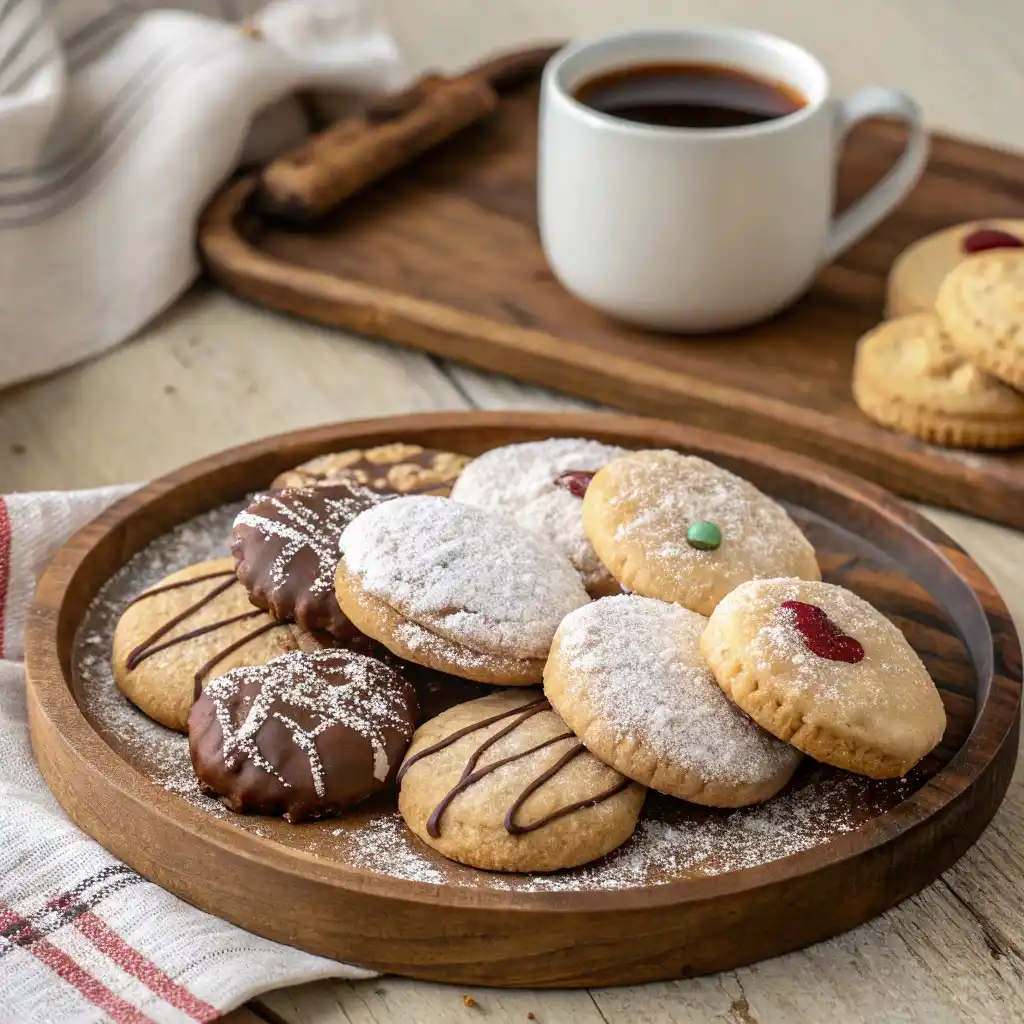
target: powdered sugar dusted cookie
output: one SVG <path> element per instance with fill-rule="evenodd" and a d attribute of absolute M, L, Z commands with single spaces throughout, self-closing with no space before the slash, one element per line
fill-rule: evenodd
<path fill-rule="evenodd" d="M 662 450 L 636 452 L 611 462 L 594 475 L 583 500 L 583 527 L 599 558 L 623 586 L 633 593 L 681 604 L 706 616 L 731 589 L 750 579 L 786 576 L 820 579 L 820 571 L 811 545 L 782 507 L 745 480 L 701 458 Z"/>
<path fill-rule="evenodd" d="M 551 641 L 562 617 L 590 600 L 574 567 L 552 544 L 498 515 L 442 498 L 416 495 L 388 501 L 359 515 L 342 534 L 336 591 L 342 610 L 359 629 L 403 658 L 476 681 L 515 684 L 539 683 Z"/>
<path fill-rule="evenodd" d="M 519 691 L 501 691 L 450 709 L 417 730 L 400 775 L 399 809 L 410 829 L 424 842 L 449 858 L 483 869 L 510 871 L 550 871 L 586 863 L 614 850 L 633 833 L 644 798 L 644 790 L 592 756 L 539 694 Z"/>
<path fill-rule="evenodd" d="M 193 707 L 189 719 L 189 743 L 194 768 L 204 791 L 218 795 L 229 808 L 238 812 L 283 816 L 293 823 L 339 813 L 392 782 L 415 729 L 416 703 L 411 686 L 390 668 L 371 658 L 344 649 L 283 655 L 263 666 L 236 669 L 213 680 Z"/>
<path fill-rule="evenodd" d="M 462 469 L 470 459 L 465 455 L 424 448 L 419 445 L 397 442 L 366 449 L 354 449 L 319 456 L 279 475 L 270 486 L 277 488 L 328 486 L 342 482 L 352 483 L 385 493 L 398 494 L 426 493 L 447 496 Z"/>
<path fill-rule="evenodd" d="M 282 620 L 294 620 L 307 629 L 323 629 L 344 640 L 357 636 L 356 630 L 342 613 L 334 592 L 334 578 L 340 556 L 338 543 L 343 530 L 360 513 L 389 497 L 357 485 L 340 484 L 329 487 L 289 489 L 260 495 L 235 519 L 232 546 L 238 579 L 248 591 L 253 604 Z"/>
<path fill-rule="evenodd" d="M 723 600 L 712 615 L 701 642 L 702 653 L 723 691 L 766 730 L 820 761 L 876 778 L 902 776 L 941 741 L 946 719 L 941 698 L 926 669 L 899 629 L 866 601 L 842 587 L 821 582 L 781 579 L 747 582 Z"/>
<path fill-rule="evenodd" d="M 261 665 L 289 651 L 319 649 L 323 644 L 296 625 L 279 621 L 253 607 L 245 590 L 236 579 L 233 560 L 226 558 L 196 564 L 173 574 L 139 595 L 126 609 L 116 627 L 113 642 L 112 667 L 115 680 L 121 691 L 149 717 L 173 730 L 186 731 L 189 712 L 199 688 L 215 676 L 240 666 Z"/>
<path fill-rule="evenodd" d="M 465 468 L 452 490 L 452 499 L 507 515 L 521 526 L 553 542 L 569 559 L 579 572 L 589 592 L 594 595 L 619 592 L 619 587 L 595 553 L 584 532 L 582 520 L 582 499 L 594 472 L 613 459 L 628 454 L 626 449 L 580 438 L 555 438 L 542 441 L 510 445 L 488 451 Z"/>
<path fill-rule="evenodd" d="M 545 694 L 572 730 L 599 759 L 647 786 L 688 801 L 712 806 L 737 807 L 766 800 L 786 785 L 801 757 L 797 751 L 766 733 L 727 699 L 700 657 L 700 637 L 708 620 L 680 606 L 638 596 L 619 596 L 602 599 L 567 616 L 557 632 L 544 674 Z"/>

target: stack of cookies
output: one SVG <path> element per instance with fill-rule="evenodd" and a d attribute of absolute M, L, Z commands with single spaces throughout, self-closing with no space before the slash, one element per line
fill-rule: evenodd
<path fill-rule="evenodd" d="M 981 224 L 961 224 L 922 239 L 899 256 L 889 276 L 887 319 L 859 341 L 853 373 L 853 395 L 860 408 L 876 422 L 938 444 L 965 448 L 1002 449 L 1024 445 L 1024 221 L 994 221 Z"/>
<path fill-rule="evenodd" d="M 139 595 L 117 624 L 114 675 L 124 693 L 156 721 L 186 732 L 200 787 L 239 813 L 281 815 L 293 823 L 342 813 L 375 792 L 397 787 L 399 811 L 415 836 L 445 856 L 480 869 L 547 872 L 584 864 L 626 842 L 638 822 L 647 788 L 690 802 L 728 809 L 770 799 L 787 785 L 803 755 L 878 779 L 903 775 L 940 741 L 946 721 L 939 693 L 906 639 L 881 613 L 847 590 L 821 582 L 814 550 L 785 509 L 746 481 L 703 459 L 668 451 L 633 452 L 591 440 L 561 438 L 496 448 L 476 459 L 404 445 L 326 456 L 286 474 L 235 519 L 232 558 L 192 566 Z"/>

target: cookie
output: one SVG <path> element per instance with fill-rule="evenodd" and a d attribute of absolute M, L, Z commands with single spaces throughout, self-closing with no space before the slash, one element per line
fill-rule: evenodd
<path fill-rule="evenodd" d="M 415 495 L 387 501 L 359 515 L 342 534 L 336 591 L 341 609 L 357 628 L 403 659 L 478 682 L 513 685 L 539 683 L 552 638 L 563 616 L 590 601 L 575 569 L 553 545 L 503 517 L 444 498 Z"/>
<path fill-rule="evenodd" d="M 722 807 L 738 807 L 769 799 L 787 784 L 801 758 L 797 750 L 768 734 L 732 704 L 712 677 L 700 654 L 700 638 L 708 619 L 680 606 L 638 596 L 620 596 L 601 599 L 568 615 L 557 632 L 544 674 L 544 694 L 566 723 L 596 757 L 643 785 L 694 803 Z"/>
<path fill-rule="evenodd" d="M 203 791 L 218 796 L 231 811 L 279 816 L 294 823 L 337 814 L 392 783 L 415 730 L 416 704 L 411 685 L 383 663 L 348 650 L 323 650 L 314 653 L 287 653 L 262 666 L 237 668 L 209 682 L 189 715 L 189 744 L 193 766 Z"/>
<path fill-rule="evenodd" d="M 867 602 L 842 587 L 821 582 L 780 579 L 745 583 L 723 600 L 712 615 L 700 643 L 703 655 L 722 690 L 763 728 L 817 760 L 853 772 L 881 779 L 902 776 L 941 741 L 946 721 L 942 700 L 926 669 L 900 630 Z"/>
<path fill-rule="evenodd" d="M 280 620 L 294 620 L 307 629 L 322 629 L 341 639 L 350 640 L 359 634 L 341 611 L 334 592 L 334 578 L 339 558 L 338 540 L 345 528 L 359 513 L 389 498 L 365 487 L 344 483 L 316 488 L 295 488 L 261 494 L 236 518 L 233 529 L 232 545 L 237 577 L 249 593 L 251 602 Z"/>
<path fill-rule="evenodd" d="M 884 322 L 858 342 L 852 381 L 853 396 L 860 409 L 878 424 L 908 433 L 935 444 L 976 448 L 1005 448 L 1024 444 L 1024 396 L 966 360 L 943 329 L 935 313 L 921 313 Z"/>
<path fill-rule="evenodd" d="M 628 453 L 626 449 L 579 438 L 555 438 L 549 440 L 511 445 L 491 450 L 476 459 L 465 469 L 452 490 L 454 500 L 507 515 L 524 528 L 548 539 L 564 553 L 580 573 L 585 587 L 594 596 L 619 592 L 618 585 L 596 555 L 584 532 L 581 513 L 583 496 L 594 472 L 610 461 Z"/>
<path fill-rule="evenodd" d="M 279 475 L 271 484 L 271 488 L 316 487 L 345 482 L 353 482 L 384 493 L 449 495 L 453 484 L 471 457 L 454 453 L 424 448 L 418 445 L 398 442 L 368 449 L 356 449 L 319 456 Z"/>
<path fill-rule="evenodd" d="M 611 462 L 594 475 L 583 500 L 583 527 L 599 558 L 628 592 L 677 603 L 706 616 L 733 587 L 750 579 L 783 576 L 820 579 L 820 572 L 812 547 L 783 508 L 745 480 L 701 458 L 664 450 L 637 452 Z"/>
<path fill-rule="evenodd" d="M 936 311 L 948 335 L 966 358 L 1011 386 L 1024 390 L 1024 250 L 1001 250 L 975 256 L 961 264 L 948 274 L 941 284 L 936 302 Z"/>
<path fill-rule="evenodd" d="M 233 559 L 226 558 L 196 564 L 166 577 L 160 583 L 139 595 L 120 617 L 113 638 L 112 666 L 115 681 L 126 697 L 152 719 L 172 729 L 186 732 L 189 712 L 200 688 L 211 678 L 238 667 L 264 664 L 286 652 L 318 650 L 323 643 L 295 625 L 281 622 L 252 606 L 245 588 L 236 580 Z"/>
<path fill-rule="evenodd" d="M 452 708 L 417 730 L 399 776 L 399 809 L 407 825 L 422 841 L 450 859 L 485 870 L 542 872 L 577 866 L 610 853 L 633 834 L 646 791 L 589 754 L 543 697 L 521 691 L 502 691 Z"/>
<path fill-rule="evenodd" d="M 1012 248 L 1024 246 L 1024 220 L 995 219 L 959 224 L 923 237 L 902 252 L 890 268 L 887 285 L 886 317 L 896 317 L 934 310 L 940 284 L 947 274 L 971 255 L 994 248 Z"/>

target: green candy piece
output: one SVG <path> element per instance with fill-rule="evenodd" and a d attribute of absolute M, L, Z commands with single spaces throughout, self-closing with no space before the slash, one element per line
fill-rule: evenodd
<path fill-rule="evenodd" d="M 698 550 L 707 551 L 716 549 L 722 544 L 722 536 L 720 528 L 714 522 L 699 520 L 692 523 L 687 530 L 686 539 L 690 546 Z"/>

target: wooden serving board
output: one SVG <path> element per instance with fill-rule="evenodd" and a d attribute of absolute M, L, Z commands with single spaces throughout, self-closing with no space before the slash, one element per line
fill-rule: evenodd
<path fill-rule="evenodd" d="M 632 983 L 728 969 L 811 943 L 852 927 L 920 889 L 955 861 L 979 835 L 1004 796 L 1016 759 L 1021 689 L 1020 649 L 1008 612 L 984 574 L 953 541 L 881 489 L 826 465 L 745 441 L 671 423 L 598 414 L 451 413 L 342 424 L 275 437 L 203 460 L 151 483 L 107 511 L 63 546 L 40 583 L 27 628 L 28 708 L 34 755 L 56 797 L 77 823 L 130 866 L 193 904 L 258 933 L 323 955 L 416 977 L 470 984 L 555 987 Z M 826 579 L 844 584 L 874 603 L 903 629 L 940 687 L 949 722 L 943 742 L 905 781 L 872 782 L 806 761 L 785 794 L 747 812 L 714 811 L 649 794 L 637 835 L 601 863 L 548 877 L 478 872 L 444 860 L 409 835 L 386 793 L 338 819 L 294 827 L 279 820 L 230 814 L 199 795 L 192 778 L 169 785 L 165 775 L 168 745 L 186 741 L 146 720 L 119 697 L 112 681 L 98 694 L 85 678 L 106 655 L 118 607 L 110 606 L 107 632 L 96 633 L 95 610 L 111 599 L 107 583 L 128 561 L 183 523 L 195 536 L 194 518 L 265 486 L 280 471 L 320 453 L 401 440 L 475 455 L 494 446 L 552 436 L 587 436 L 628 447 L 673 447 L 714 459 L 785 502 L 814 544 Z M 668 833 L 685 839 L 665 855 L 659 839 Z M 791 830 L 810 838 L 794 853 Z"/>
<path fill-rule="evenodd" d="M 261 305 L 354 330 L 606 404 L 773 443 L 850 470 L 906 496 L 1024 528 L 1024 454 L 983 454 L 939 449 L 873 425 L 853 405 L 849 384 L 855 340 L 882 317 L 885 273 L 900 250 L 929 231 L 971 218 L 1024 216 L 1024 158 L 940 135 L 921 184 L 891 218 L 821 275 L 806 299 L 770 322 L 740 333 L 711 337 L 663 336 L 619 325 L 569 296 L 548 273 L 535 226 L 536 84 L 503 93 L 497 112 L 345 202 L 314 230 L 292 230 L 259 215 L 248 202 L 254 180 L 235 181 L 213 202 L 200 231 L 200 245 L 211 274 L 232 292 Z M 850 137 L 840 169 L 840 205 L 861 194 L 893 164 L 903 140 L 897 127 L 882 122 L 865 124 Z"/>

